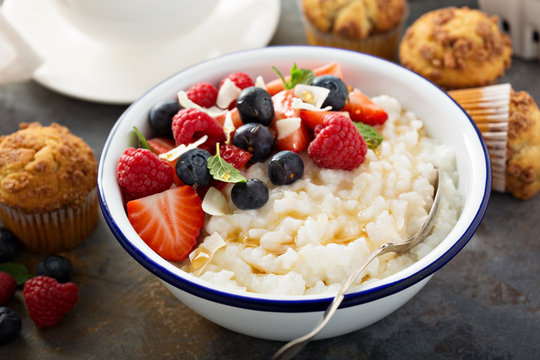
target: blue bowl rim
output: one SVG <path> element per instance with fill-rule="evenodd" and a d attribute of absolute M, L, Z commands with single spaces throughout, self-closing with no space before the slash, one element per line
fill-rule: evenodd
<path fill-rule="evenodd" d="M 160 265 L 154 262 L 140 250 L 133 246 L 116 224 L 109 210 L 106 200 L 103 195 L 102 177 L 103 173 L 103 160 L 106 156 L 109 144 L 115 133 L 122 119 L 139 100 L 154 89 L 175 76 L 186 71 L 198 64 L 185 68 L 154 86 L 128 107 L 119 118 L 113 127 L 105 143 L 100 159 L 98 171 L 98 197 L 101 210 L 105 220 L 111 231 L 119 243 L 131 256 L 145 268 L 160 279 L 181 290 L 209 301 L 235 307 L 258 311 L 272 312 L 301 313 L 326 310 L 332 300 L 332 296 L 314 299 L 265 299 L 230 293 L 210 288 L 179 277 Z M 486 144 L 480 131 L 473 120 L 461 106 L 441 88 L 429 80 L 424 78 L 451 99 L 466 116 L 475 130 L 482 146 L 486 168 L 486 180 L 483 197 L 477 212 L 468 227 L 451 248 L 427 266 L 408 277 L 389 283 L 345 295 L 340 308 L 346 308 L 366 303 L 395 294 L 419 282 L 435 273 L 453 258 L 468 242 L 477 230 L 485 215 L 490 198 L 492 182 L 491 170 L 491 163 Z M 368 54 L 359 54 L 388 62 L 420 77 L 422 76 L 394 62 Z M 249 49 L 229 53 L 220 57 L 236 56 L 240 53 L 256 51 L 261 49 Z M 303 47 L 314 48 L 310 45 L 281 45 L 266 47 L 273 48 Z M 331 48 L 332 51 L 339 51 L 354 52 L 350 50 Z M 214 58 L 203 62 L 214 61 Z"/>

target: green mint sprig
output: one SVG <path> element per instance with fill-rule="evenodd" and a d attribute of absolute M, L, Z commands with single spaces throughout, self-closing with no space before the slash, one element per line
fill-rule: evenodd
<path fill-rule="evenodd" d="M 282 80 L 285 89 L 292 89 L 298 84 L 305 84 L 309 85 L 314 80 L 316 76 L 312 70 L 308 69 L 304 69 L 298 68 L 296 63 L 294 63 L 290 71 L 290 80 L 287 82 L 286 80 L 279 70 L 274 66 L 272 68 Z"/>
<path fill-rule="evenodd" d="M 246 182 L 247 180 L 241 173 L 238 169 L 236 169 L 233 165 L 229 163 L 220 156 L 219 147 L 219 142 L 216 145 L 216 154 L 212 156 L 207 159 L 207 167 L 210 173 L 214 179 L 225 182 L 233 183 Z"/>
<path fill-rule="evenodd" d="M 133 129 L 137 136 L 141 145 L 141 147 L 146 149 L 151 150 L 149 145 L 148 144 L 146 139 L 142 133 L 140 132 L 136 126 L 133 126 Z"/>
<path fill-rule="evenodd" d="M 357 129 L 364 139 L 368 148 L 372 150 L 376 149 L 381 143 L 383 139 L 382 135 L 373 127 L 364 123 L 358 122 L 353 122 Z"/>

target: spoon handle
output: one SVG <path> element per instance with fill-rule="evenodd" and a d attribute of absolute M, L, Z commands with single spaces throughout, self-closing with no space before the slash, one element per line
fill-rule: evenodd
<path fill-rule="evenodd" d="M 371 261 L 380 255 L 391 250 L 388 246 L 388 244 L 384 244 L 372 251 L 361 266 L 357 267 L 353 273 L 348 278 L 324 313 L 322 318 L 318 325 L 310 332 L 303 336 L 295 339 L 287 343 L 276 352 L 272 358 L 272 360 L 287 360 L 291 359 L 303 349 L 306 344 L 324 328 L 337 310 L 344 298 L 345 294 L 356 279 L 363 271 Z"/>

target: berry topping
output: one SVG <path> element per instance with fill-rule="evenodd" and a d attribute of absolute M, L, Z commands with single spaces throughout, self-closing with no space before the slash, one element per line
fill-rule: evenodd
<path fill-rule="evenodd" d="M 166 100 L 168 101 L 163 101 L 156 104 L 152 107 L 149 113 L 149 122 L 151 126 L 154 131 L 156 136 L 168 137 L 172 137 L 172 129 L 171 131 L 172 120 L 174 116 L 181 108 L 180 104 L 175 100 Z"/>
<path fill-rule="evenodd" d="M 310 144 L 308 148 L 308 154 L 315 164 L 324 168 L 351 170 L 359 166 L 363 163 L 367 149 L 367 145 L 351 120 L 347 117 L 339 113 L 335 113 L 327 116 L 324 121 L 323 125 L 319 126 L 315 131 L 315 138 Z"/>
<path fill-rule="evenodd" d="M 253 80 L 250 76 L 249 74 L 242 72 L 236 72 L 226 76 L 220 83 L 220 87 L 222 86 L 225 81 L 225 79 L 228 79 L 232 81 L 238 88 L 243 89 L 250 87 L 255 85 Z"/>
<path fill-rule="evenodd" d="M 221 144 L 219 149 L 221 157 L 227 162 L 233 165 L 237 169 L 243 169 L 248 162 L 252 157 L 253 155 L 249 152 L 234 145 L 230 144 Z"/>
<path fill-rule="evenodd" d="M 185 185 L 167 190 L 157 194 L 131 201 L 127 203 L 128 219 L 135 230 L 146 244 L 166 260 L 173 261 L 180 261 L 186 258 L 196 244 L 203 224 L 205 215 L 202 209 L 202 200 L 197 194 L 193 187 Z"/>
<path fill-rule="evenodd" d="M 207 141 L 199 147 L 210 152 L 214 152 L 216 147 L 216 143 L 225 141 L 225 135 L 223 129 L 215 119 L 203 111 L 192 108 L 180 110 L 173 119 L 172 126 L 174 138 L 176 142 L 176 145 L 187 145 L 194 142 L 206 134 L 208 137 Z"/>
<path fill-rule="evenodd" d="M 12 275 L 2 271 L 0 271 L 0 305 L 4 305 L 10 300 L 12 299 L 15 293 L 17 286 L 16 282 Z"/>
<path fill-rule="evenodd" d="M 234 145 L 253 154 L 252 161 L 257 162 L 265 161 L 271 154 L 274 148 L 275 140 L 273 135 L 269 128 L 259 123 L 249 123 L 241 126 L 237 129 L 232 140 Z"/>
<path fill-rule="evenodd" d="M 169 165 L 158 158 L 157 155 L 149 150 L 141 148 L 137 149 L 130 147 L 124 151 L 119 160 L 117 168 L 117 181 L 123 193 L 127 199 L 133 199 L 142 197 L 157 193 L 170 188 L 173 182 L 173 174 Z"/>
<path fill-rule="evenodd" d="M 0 307 L 0 344 L 6 344 L 14 340 L 20 334 L 22 324 L 19 316 L 16 312 L 11 309 L 4 307 Z"/>
<path fill-rule="evenodd" d="M 304 164 L 301 158 L 297 153 L 290 151 L 281 151 L 272 156 L 268 163 L 268 175 L 273 184 L 278 185 L 287 185 L 292 183 L 301 178 L 304 172 Z"/>
<path fill-rule="evenodd" d="M 185 184 L 199 187 L 203 187 L 209 184 L 212 179 L 212 177 L 207 166 L 207 161 L 211 154 L 205 150 L 196 148 L 189 150 L 181 155 L 176 162 L 176 173 L 179 179 Z"/>
<path fill-rule="evenodd" d="M 367 96 L 358 90 L 356 89 L 349 93 L 348 101 L 343 110 L 348 111 L 352 120 L 358 122 L 362 122 L 371 125 L 381 125 L 385 123 L 388 118 L 387 113 Z"/>
<path fill-rule="evenodd" d="M 244 124 L 245 123 L 256 122 L 268 126 L 272 121 L 274 117 L 274 109 L 271 96 L 266 90 L 258 87 L 253 86 L 243 89 L 239 94 L 236 105 L 240 116 Z"/>
<path fill-rule="evenodd" d="M 158 155 L 169 151 L 176 147 L 176 145 L 175 141 L 171 138 L 158 137 L 154 137 L 146 140 L 149 147 L 152 152 Z"/>
<path fill-rule="evenodd" d="M 37 276 L 28 280 L 25 284 L 23 290 L 23 294 L 26 305 L 28 309 L 29 316 L 35 323 L 39 327 L 48 327 L 56 325 L 73 307 L 78 299 L 78 288 L 76 284 L 72 282 L 62 284 L 57 282 L 56 279 L 46 276 Z"/>
<path fill-rule="evenodd" d="M 9 230 L 5 228 L 0 228 L 0 263 L 6 262 L 12 259 L 16 253 L 18 241 L 17 237 Z"/>
<path fill-rule="evenodd" d="M 333 111 L 338 111 L 342 109 L 345 105 L 348 95 L 348 91 L 347 87 L 343 81 L 339 77 L 332 75 L 324 75 L 315 78 L 311 84 L 312 85 L 326 88 L 330 90 L 329 94 L 323 103 L 321 107 L 331 106 Z"/>
<path fill-rule="evenodd" d="M 190 87 L 186 92 L 187 97 L 193 102 L 205 108 L 209 108 L 215 105 L 218 95 L 218 91 L 214 85 L 208 82 L 200 82 Z"/>
<path fill-rule="evenodd" d="M 58 255 L 51 255 L 46 257 L 38 264 L 36 272 L 37 275 L 43 275 L 51 277 L 56 279 L 60 283 L 65 283 L 71 281 L 73 273 L 73 268 L 71 262 L 66 258 L 62 256 Z"/>
<path fill-rule="evenodd" d="M 231 199 L 236 206 L 240 209 L 247 210 L 261 208 L 268 200 L 269 196 L 269 192 L 265 183 L 257 179 L 250 179 L 249 181 L 236 183 L 231 190 Z"/>

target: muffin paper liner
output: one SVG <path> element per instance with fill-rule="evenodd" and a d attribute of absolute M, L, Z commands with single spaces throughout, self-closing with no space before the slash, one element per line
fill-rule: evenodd
<path fill-rule="evenodd" d="M 510 83 L 469 89 L 448 91 L 449 95 L 458 102 L 474 121 L 478 127 L 486 143 L 491 158 L 493 179 L 492 184 L 492 189 L 501 192 L 505 191 L 506 164 L 507 156 L 507 144 L 510 100 L 511 87 Z"/>
<path fill-rule="evenodd" d="M 86 239 L 92 232 L 97 225 L 98 217 L 97 189 L 93 189 L 87 196 L 84 202 L 78 208 L 66 207 L 53 211 L 42 213 L 29 213 L 21 211 L 17 209 L 0 204 L 0 214 L 4 226 L 12 231 L 20 240 L 24 245 L 25 249 L 31 252 L 41 254 L 51 254 L 70 249 L 78 245 Z"/>

